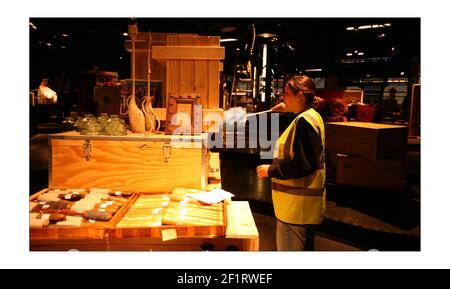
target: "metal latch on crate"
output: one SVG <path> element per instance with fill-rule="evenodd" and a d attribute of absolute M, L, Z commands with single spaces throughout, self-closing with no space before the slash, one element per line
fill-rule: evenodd
<path fill-rule="evenodd" d="M 88 161 L 89 161 L 91 157 L 91 145 L 90 140 L 86 140 L 84 144 L 83 145 L 83 150 L 84 156 L 87 162 Z"/>
<path fill-rule="evenodd" d="M 164 161 L 166 164 L 169 160 L 171 152 L 171 144 L 169 143 L 164 143 L 163 147 L 163 151 Z"/>

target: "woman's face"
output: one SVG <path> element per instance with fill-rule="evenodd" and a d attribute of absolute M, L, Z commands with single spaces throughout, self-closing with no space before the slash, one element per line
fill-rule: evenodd
<path fill-rule="evenodd" d="M 297 93 L 297 95 L 292 91 L 288 85 L 286 85 L 285 88 L 283 98 L 284 104 L 285 102 L 286 111 L 290 112 L 294 112 L 294 110 L 299 100 L 299 94 L 301 94 L 301 92 Z"/>

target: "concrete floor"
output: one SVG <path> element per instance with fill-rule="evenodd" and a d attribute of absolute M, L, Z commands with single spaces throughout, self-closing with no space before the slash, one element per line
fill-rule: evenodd
<path fill-rule="evenodd" d="M 260 251 L 276 251 L 276 218 L 256 213 L 252 213 L 260 236 L 259 242 L 260 240 L 259 248 L 260 246 Z M 315 245 L 315 251 L 360 251 L 360 249 L 344 243 L 331 239 L 327 236 L 323 236 L 319 232 L 315 237 L 314 247 Z"/>

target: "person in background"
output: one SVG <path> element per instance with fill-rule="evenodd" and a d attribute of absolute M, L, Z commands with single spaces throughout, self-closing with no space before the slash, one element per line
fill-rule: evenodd
<path fill-rule="evenodd" d="M 38 89 L 38 95 L 39 103 L 45 103 L 56 104 L 57 102 L 57 96 L 56 92 L 49 88 L 48 85 L 48 79 L 46 78 L 42 80 Z"/>
<path fill-rule="evenodd" d="M 324 123 L 321 116 L 313 107 L 316 103 L 314 82 L 308 77 L 303 75 L 297 75 L 290 78 L 285 86 L 283 98 L 283 102 L 273 107 L 271 111 L 286 112 L 294 114 L 294 119 L 290 125 L 282 134 L 277 141 L 272 165 L 262 165 L 257 167 L 257 173 L 260 178 L 270 177 L 272 182 L 272 197 L 277 223 L 276 241 L 278 250 L 282 251 L 291 250 L 314 250 L 314 226 L 320 224 L 324 216 L 326 203 L 325 186 L 325 140 Z"/>

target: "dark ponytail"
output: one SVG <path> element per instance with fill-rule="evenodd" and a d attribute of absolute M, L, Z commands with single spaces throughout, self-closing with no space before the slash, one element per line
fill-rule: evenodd
<path fill-rule="evenodd" d="M 305 98 L 307 107 L 308 106 L 313 107 L 315 102 L 315 85 L 312 79 L 305 75 L 297 75 L 290 77 L 287 83 L 287 86 L 291 89 L 294 94 L 296 94 L 301 91 Z"/>

